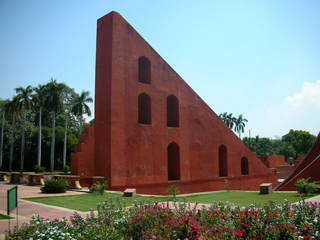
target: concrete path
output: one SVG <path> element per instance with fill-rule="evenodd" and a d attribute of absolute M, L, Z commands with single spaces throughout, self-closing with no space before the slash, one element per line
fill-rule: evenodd
<path fill-rule="evenodd" d="M 306 202 L 310 202 L 318 204 L 320 204 L 320 195 L 318 195 L 316 196 L 305 200 Z"/>
<path fill-rule="evenodd" d="M 57 196 L 73 195 L 82 194 L 87 194 L 85 193 L 71 191 L 61 194 L 42 194 L 39 186 L 32 186 L 18 185 L 18 222 L 19 226 L 24 223 L 29 222 L 31 217 L 35 214 L 48 219 L 65 218 L 69 219 L 76 211 L 64 208 L 46 205 L 38 203 L 31 202 L 23 200 L 20 198 L 34 197 Z M 3 182 L 0 182 L 0 213 L 6 215 L 7 207 L 7 190 L 17 185 L 7 184 Z M 4 235 L 8 228 L 8 220 L 0 220 L 0 240 L 4 239 Z M 16 217 L 17 211 L 13 210 L 10 216 L 15 218 L 10 220 L 11 230 L 17 223 L 17 215 Z M 86 216 L 88 213 L 78 212 L 82 216 Z"/>

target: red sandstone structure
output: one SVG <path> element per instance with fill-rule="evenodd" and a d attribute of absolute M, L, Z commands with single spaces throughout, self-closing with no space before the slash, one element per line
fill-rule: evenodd
<path fill-rule="evenodd" d="M 277 178 L 282 180 L 287 178 L 293 171 L 295 167 L 288 164 L 285 160 L 285 156 L 281 155 L 273 155 L 271 156 L 259 156 L 259 157 L 265 165 L 269 168 L 273 168 L 275 169 L 277 174 Z"/>
<path fill-rule="evenodd" d="M 283 191 L 292 191 L 296 190 L 295 185 L 297 180 L 301 178 L 310 179 L 310 181 L 320 181 L 320 132 L 313 146 L 309 152 L 305 157 L 296 167 L 292 174 L 282 183 L 276 188 L 276 190 Z"/>
<path fill-rule="evenodd" d="M 173 183 L 177 185 L 181 193 L 197 192 L 228 189 L 251 190 L 258 190 L 261 183 L 272 183 L 275 187 L 277 179 L 275 171 L 265 166 L 261 160 L 257 158 L 208 106 L 161 57 L 128 23 L 122 16 L 114 11 L 98 20 L 97 33 L 96 67 L 95 124 L 86 127 L 86 132 L 80 138 L 80 143 L 76 148 L 76 152 L 72 156 L 72 174 L 81 176 L 81 184 L 85 185 L 94 176 L 104 176 L 108 184 L 109 189 L 120 190 L 127 188 L 136 188 L 138 193 L 164 194 L 167 187 Z"/>

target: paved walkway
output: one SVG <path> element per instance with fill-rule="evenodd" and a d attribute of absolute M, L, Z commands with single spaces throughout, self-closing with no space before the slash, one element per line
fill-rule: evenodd
<path fill-rule="evenodd" d="M 24 223 L 29 222 L 31 217 L 35 214 L 37 214 L 45 218 L 51 219 L 60 218 L 64 217 L 68 219 L 76 211 L 59 207 L 51 206 L 38 203 L 31 202 L 20 199 L 20 198 L 54 196 L 68 195 L 87 194 L 82 192 L 69 191 L 63 194 L 41 194 L 39 186 L 32 186 L 18 185 L 18 222 L 19 226 Z M 0 181 L 0 213 L 6 215 L 7 203 L 7 190 L 15 185 L 5 183 Z M 9 230 L 8 229 L 8 220 L 0 220 L 0 240 L 4 238 L 5 231 Z M 15 218 L 10 220 L 11 228 L 12 228 L 17 224 L 16 213 L 15 209 L 10 215 Z M 86 216 L 88 213 L 78 212 L 82 216 Z"/>

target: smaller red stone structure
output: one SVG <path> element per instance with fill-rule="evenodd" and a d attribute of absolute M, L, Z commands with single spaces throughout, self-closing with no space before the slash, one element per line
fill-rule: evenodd
<path fill-rule="evenodd" d="M 295 169 L 289 177 L 282 183 L 278 186 L 277 186 L 276 190 L 283 191 L 292 191 L 296 190 L 295 185 L 298 179 L 302 178 L 309 179 L 311 180 L 309 181 L 320 181 L 320 132 L 313 146 L 309 152 L 301 162 L 297 165 Z"/>
<path fill-rule="evenodd" d="M 276 170 L 278 179 L 284 179 L 288 177 L 293 171 L 295 167 L 288 164 L 285 160 L 285 156 L 281 155 L 274 155 L 270 156 L 261 156 L 259 157 L 262 161 L 268 168 L 272 168 Z"/>
<path fill-rule="evenodd" d="M 275 168 L 279 166 L 286 166 L 290 165 L 285 161 L 285 156 L 281 155 L 274 155 L 270 156 L 259 156 L 259 157 L 265 165 L 269 168 Z"/>

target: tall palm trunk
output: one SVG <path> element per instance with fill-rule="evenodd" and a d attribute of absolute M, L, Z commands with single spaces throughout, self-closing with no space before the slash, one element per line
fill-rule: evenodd
<path fill-rule="evenodd" d="M 20 172 L 22 173 L 24 169 L 24 158 L 25 142 L 25 128 L 26 116 L 24 112 L 23 114 L 23 119 L 22 128 L 21 139 L 21 143 L 20 160 Z"/>
<path fill-rule="evenodd" d="M 84 122 L 85 122 L 83 117 L 81 115 L 81 122 L 80 120 L 81 124 L 81 130 L 80 134 L 82 134 L 84 131 Z"/>
<path fill-rule="evenodd" d="M 12 126 L 12 130 L 10 140 L 10 149 L 9 164 L 9 171 L 12 172 L 13 157 L 14 149 L 14 134 L 13 132 L 15 128 L 15 118 L 13 115 Z"/>
<path fill-rule="evenodd" d="M 66 165 L 66 160 L 67 144 L 67 132 L 68 122 L 66 117 L 65 123 L 64 136 L 64 140 L 63 155 L 63 167 L 67 166 Z"/>
<path fill-rule="evenodd" d="M 42 143 L 41 139 L 42 137 L 42 107 L 40 107 L 39 112 L 39 125 L 38 142 L 38 147 L 37 164 L 39 166 L 41 166 L 41 155 L 42 145 L 41 147 Z"/>
<path fill-rule="evenodd" d="M 3 111 L 2 116 L 1 130 L 0 145 L 0 168 L 2 167 L 3 159 L 3 146 L 4 130 L 5 115 L 5 111 Z"/>
<path fill-rule="evenodd" d="M 55 117 L 56 113 L 54 112 L 53 111 L 52 127 L 51 145 L 51 149 L 50 162 L 50 171 L 53 172 L 54 168 L 54 161 L 55 145 L 55 127 L 56 121 Z"/>

